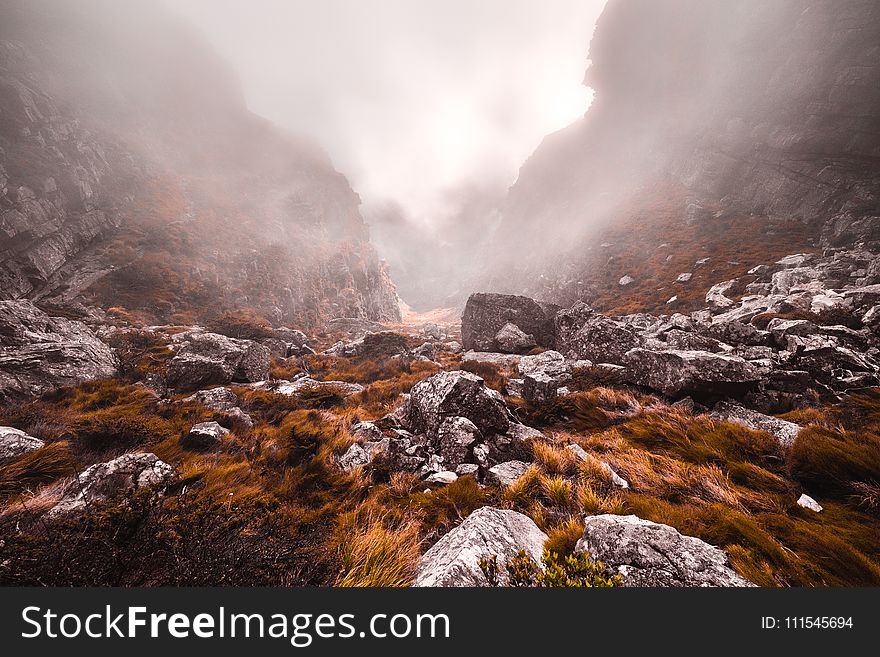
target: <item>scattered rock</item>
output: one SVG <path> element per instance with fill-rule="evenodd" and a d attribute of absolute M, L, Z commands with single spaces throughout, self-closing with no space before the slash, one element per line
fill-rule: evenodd
<path fill-rule="evenodd" d="M 658 351 L 638 348 L 627 352 L 625 361 L 627 381 L 658 391 L 668 396 L 689 395 L 695 397 L 703 397 L 716 395 L 738 397 L 756 386 L 762 378 L 761 372 L 752 364 L 736 356 L 699 351 L 666 350 Z"/>
<path fill-rule="evenodd" d="M 672 527 L 641 519 L 636 516 L 600 515 L 586 517 L 584 536 L 577 542 L 576 550 L 587 552 L 592 559 L 600 561 L 607 567 L 621 575 L 625 586 L 644 587 L 746 587 L 754 585 L 731 569 L 725 552 L 697 538 L 682 535 Z"/>
<path fill-rule="evenodd" d="M 44 441 L 31 436 L 23 431 L 10 427 L 0 426 L 0 464 L 7 462 L 34 451 L 41 448 L 45 445 Z"/>
<path fill-rule="evenodd" d="M 520 461 L 508 461 L 494 466 L 487 471 L 486 478 L 486 483 L 502 487 L 510 486 L 526 473 L 530 467 L 530 464 Z"/>
<path fill-rule="evenodd" d="M 413 585 L 422 587 L 433 586 L 456 587 L 481 587 L 489 585 L 478 564 L 480 559 L 495 555 L 498 563 L 502 565 L 523 550 L 539 564 L 547 537 L 530 518 L 518 512 L 487 507 L 482 507 L 469 515 L 464 522 L 443 537 L 423 555 Z"/>
<path fill-rule="evenodd" d="M 823 508 L 816 500 L 809 496 L 805 494 L 801 494 L 797 501 L 797 504 L 802 507 L 815 512 L 821 512 Z"/>
<path fill-rule="evenodd" d="M 508 413 L 500 394 L 486 386 L 482 378 L 469 372 L 455 371 L 445 371 L 434 375 L 416 384 L 410 391 L 410 397 L 407 403 L 405 426 L 414 433 L 436 433 L 446 418 L 455 417 L 467 418 L 485 435 L 493 433 L 505 433 L 510 425 Z"/>
<path fill-rule="evenodd" d="M 63 489 L 61 499 L 48 513 L 49 517 L 55 517 L 83 510 L 91 503 L 116 500 L 120 500 L 135 490 L 145 488 L 161 492 L 174 480 L 175 474 L 173 467 L 160 460 L 153 453 L 128 453 L 107 462 L 92 465 L 80 474 Z"/>
<path fill-rule="evenodd" d="M 621 286 L 625 287 L 635 282 L 634 278 L 628 275 L 625 275 L 619 279 L 618 284 Z"/>
<path fill-rule="evenodd" d="M 448 471 L 440 471 L 432 474 L 425 479 L 426 483 L 432 484 L 445 485 L 451 484 L 458 479 L 458 475 L 456 472 Z"/>
<path fill-rule="evenodd" d="M 218 387 L 199 391 L 182 400 L 185 402 L 196 402 L 212 410 L 219 411 L 230 411 L 234 408 L 239 406 L 240 401 L 237 395 L 231 389 L 224 387 Z"/>
<path fill-rule="evenodd" d="M 204 450 L 218 449 L 222 444 L 224 439 L 230 432 L 215 421 L 210 421 L 196 424 L 192 427 L 189 432 L 181 441 L 181 445 L 189 449 Z"/>
<path fill-rule="evenodd" d="M 495 344 L 497 349 L 504 353 L 518 354 L 525 353 L 529 351 L 537 346 L 534 336 L 524 333 L 519 327 L 509 321 L 499 330 L 495 337 Z"/>
<path fill-rule="evenodd" d="M 213 384 L 223 384 L 231 382 L 254 382 L 266 380 L 269 376 L 270 352 L 268 348 L 251 340 L 241 340 L 213 333 L 192 331 L 174 337 L 178 344 L 177 353 L 168 366 L 167 380 L 170 388 L 181 391 L 198 389 Z"/>
<path fill-rule="evenodd" d="M 794 423 L 757 412 L 732 402 L 723 401 L 716 404 L 710 416 L 716 419 L 733 422 L 754 430 L 765 431 L 776 437 L 782 447 L 790 448 L 802 427 Z"/>

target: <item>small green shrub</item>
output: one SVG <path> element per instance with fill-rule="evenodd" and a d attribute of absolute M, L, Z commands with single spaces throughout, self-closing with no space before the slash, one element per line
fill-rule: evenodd
<path fill-rule="evenodd" d="M 501 577 L 501 568 L 497 562 L 497 555 L 479 559 L 478 564 L 490 586 L 531 587 L 562 588 L 567 587 L 584 587 L 607 588 L 622 586 L 622 579 L 619 575 L 610 573 L 600 561 L 593 561 L 586 552 L 575 552 L 561 556 L 556 552 L 544 549 L 541 560 L 543 569 L 523 550 L 506 562 L 504 568 L 507 573 L 506 583 Z"/>

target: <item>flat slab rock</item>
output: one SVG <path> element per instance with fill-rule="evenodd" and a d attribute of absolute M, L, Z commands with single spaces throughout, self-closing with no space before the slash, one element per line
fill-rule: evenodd
<path fill-rule="evenodd" d="M 443 537 L 423 555 L 413 585 L 421 587 L 484 587 L 489 585 L 478 564 L 480 559 L 496 555 L 499 564 L 503 564 L 522 550 L 539 563 L 547 537 L 530 518 L 518 512 L 490 507 L 482 507 L 472 513 L 457 527 Z"/>
<path fill-rule="evenodd" d="M 727 553 L 697 538 L 683 535 L 672 527 L 642 519 L 634 515 L 609 515 L 586 516 L 584 534 L 575 547 L 579 551 L 586 551 L 592 559 L 600 561 L 607 567 L 621 575 L 625 586 L 638 587 L 747 587 L 755 585 L 739 575 L 729 567 Z"/>
<path fill-rule="evenodd" d="M 781 446 L 787 448 L 791 447 L 801 428 L 800 425 L 752 410 L 731 402 L 718 402 L 710 416 L 713 418 L 736 423 L 751 429 L 770 433 L 777 438 Z"/>

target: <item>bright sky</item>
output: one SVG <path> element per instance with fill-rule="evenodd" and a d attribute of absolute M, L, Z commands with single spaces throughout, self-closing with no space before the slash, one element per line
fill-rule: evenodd
<path fill-rule="evenodd" d="M 510 186 L 520 166 L 546 135 L 567 125 L 586 112 L 592 93 L 581 84 L 588 62 L 588 41 L 606 0 L 164 0 L 195 24 L 238 73 L 250 108 L 292 132 L 310 136 L 328 151 L 336 167 L 347 175 L 367 206 L 390 200 L 400 204 L 413 220 L 429 222 L 442 211 L 443 200 L 465 185 Z"/>

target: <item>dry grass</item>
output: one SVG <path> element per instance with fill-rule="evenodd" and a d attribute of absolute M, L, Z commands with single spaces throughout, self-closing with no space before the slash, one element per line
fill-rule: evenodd
<path fill-rule="evenodd" d="M 404 587 L 410 584 L 420 557 L 420 544 L 417 525 L 411 522 L 402 523 L 388 523 L 385 517 L 372 514 L 365 514 L 354 511 L 343 514 L 339 517 L 332 541 L 337 550 L 341 569 L 335 584 L 342 587 Z"/>

